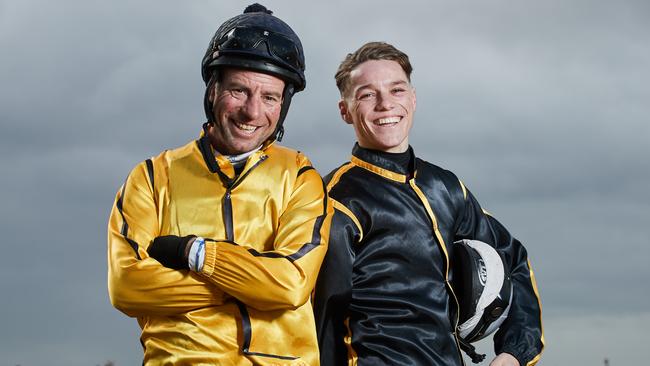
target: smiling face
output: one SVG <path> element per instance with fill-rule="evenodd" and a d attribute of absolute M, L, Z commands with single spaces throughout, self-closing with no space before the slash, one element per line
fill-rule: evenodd
<path fill-rule="evenodd" d="M 353 125 L 360 146 L 366 148 L 389 152 L 405 152 L 408 148 L 408 136 L 412 125 L 416 102 L 415 92 L 405 72 L 397 62 L 390 60 L 370 60 L 362 63 L 351 71 L 348 86 L 339 105 L 340 112 L 344 121 Z"/>
<path fill-rule="evenodd" d="M 235 155 L 248 152 L 258 147 L 273 134 L 279 119 L 284 87 L 284 81 L 274 76 L 252 71 L 228 68 L 223 70 L 220 79 L 210 92 L 209 97 L 215 118 L 214 124 L 209 127 L 207 134 L 214 148 L 222 154 L 229 155 Z"/>

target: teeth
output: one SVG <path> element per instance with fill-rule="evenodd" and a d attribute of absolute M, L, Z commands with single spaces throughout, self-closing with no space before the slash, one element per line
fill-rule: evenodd
<path fill-rule="evenodd" d="M 254 131 L 257 127 L 255 126 L 244 124 L 239 123 L 235 122 L 235 124 L 238 128 L 248 132 L 250 132 Z"/>
<path fill-rule="evenodd" d="M 376 122 L 380 125 L 388 124 L 397 123 L 401 120 L 400 119 L 399 117 L 389 117 L 387 118 L 381 118 Z"/>

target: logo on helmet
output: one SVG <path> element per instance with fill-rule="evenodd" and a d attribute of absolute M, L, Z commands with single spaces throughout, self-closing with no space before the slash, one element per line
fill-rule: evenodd
<path fill-rule="evenodd" d="M 487 276 L 487 269 L 483 259 L 479 258 L 477 261 L 477 269 L 479 280 L 482 286 L 486 286 Z"/>

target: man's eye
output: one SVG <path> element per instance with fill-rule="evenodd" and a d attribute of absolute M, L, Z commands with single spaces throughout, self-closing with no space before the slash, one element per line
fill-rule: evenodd
<path fill-rule="evenodd" d="M 266 95 L 268 96 L 263 96 L 264 101 L 269 104 L 275 104 L 279 103 L 280 99 L 278 97 L 270 95 Z"/>
<path fill-rule="evenodd" d="M 359 95 L 358 99 L 361 100 L 369 100 L 373 98 L 374 97 L 374 93 L 364 93 L 360 95 Z"/>
<path fill-rule="evenodd" d="M 245 95 L 245 91 L 242 89 L 233 88 L 235 89 L 231 89 L 231 94 L 236 97 L 240 97 Z"/>
<path fill-rule="evenodd" d="M 393 94 L 400 94 L 406 91 L 406 89 L 402 88 L 394 88 L 392 91 Z"/>

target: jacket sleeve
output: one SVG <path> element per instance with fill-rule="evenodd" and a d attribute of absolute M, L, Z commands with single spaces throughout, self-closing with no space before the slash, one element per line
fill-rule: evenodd
<path fill-rule="evenodd" d="M 351 219 L 340 210 L 336 209 L 333 217 L 328 251 L 325 257 L 316 285 L 314 299 L 314 310 L 320 353 L 321 366 L 335 366 L 348 364 L 348 350 L 345 339 L 349 334 L 347 327 L 347 311 L 350 302 L 352 290 L 352 274 L 354 259 L 354 252 L 353 247 L 359 239 L 359 230 Z"/>
<path fill-rule="evenodd" d="M 151 185 L 148 176 L 146 164 L 143 162 L 133 170 L 116 196 L 109 220 L 108 231 L 108 289 L 111 302 L 117 309 L 132 317 L 155 315 L 173 315 L 183 313 L 193 309 L 219 304 L 222 298 L 222 292 L 199 276 L 188 271 L 179 271 L 165 268 L 157 261 L 149 257 L 146 250 L 152 239 L 159 235 L 159 228 L 157 210 Z"/>
<path fill-rule="evenodd" d="M 457 237 L 475 239 L 493 245 L 505 260 L 506 267 L 510 269 L 510 274 L 513 285 L 513 297 L 511 307 L 507 318 L 494 336 L 495 354 L 506 352 L 516 357 L 521 366 L 531 366 L 536 364 L 539 359 L 544 346 L 544 340 L 541 319 L 541 304 L 533 272 L 528 259 L 525 247 L 507 231 L 503 225 L 488 213 L 482 209 L 474 196 L 461 183 L 464 199 L 464 205 L 456 232 Z"/>
<path fill-rule="evenodd" d="M 260 310 L 294 309 L 306 303 L 314 287 L 321 263 L 326 252 L 333 209 L 329 203 L 321 177 L 312 167 L 304 166 L 299 172 L 287 206 L 280 216 L 272 251 L 259 252 L 244 243 L 236 244 L 224 241 L 206 243 L 205 261 L 200 274 L 216 285 L 222 290 L 250 307 Z"/>

